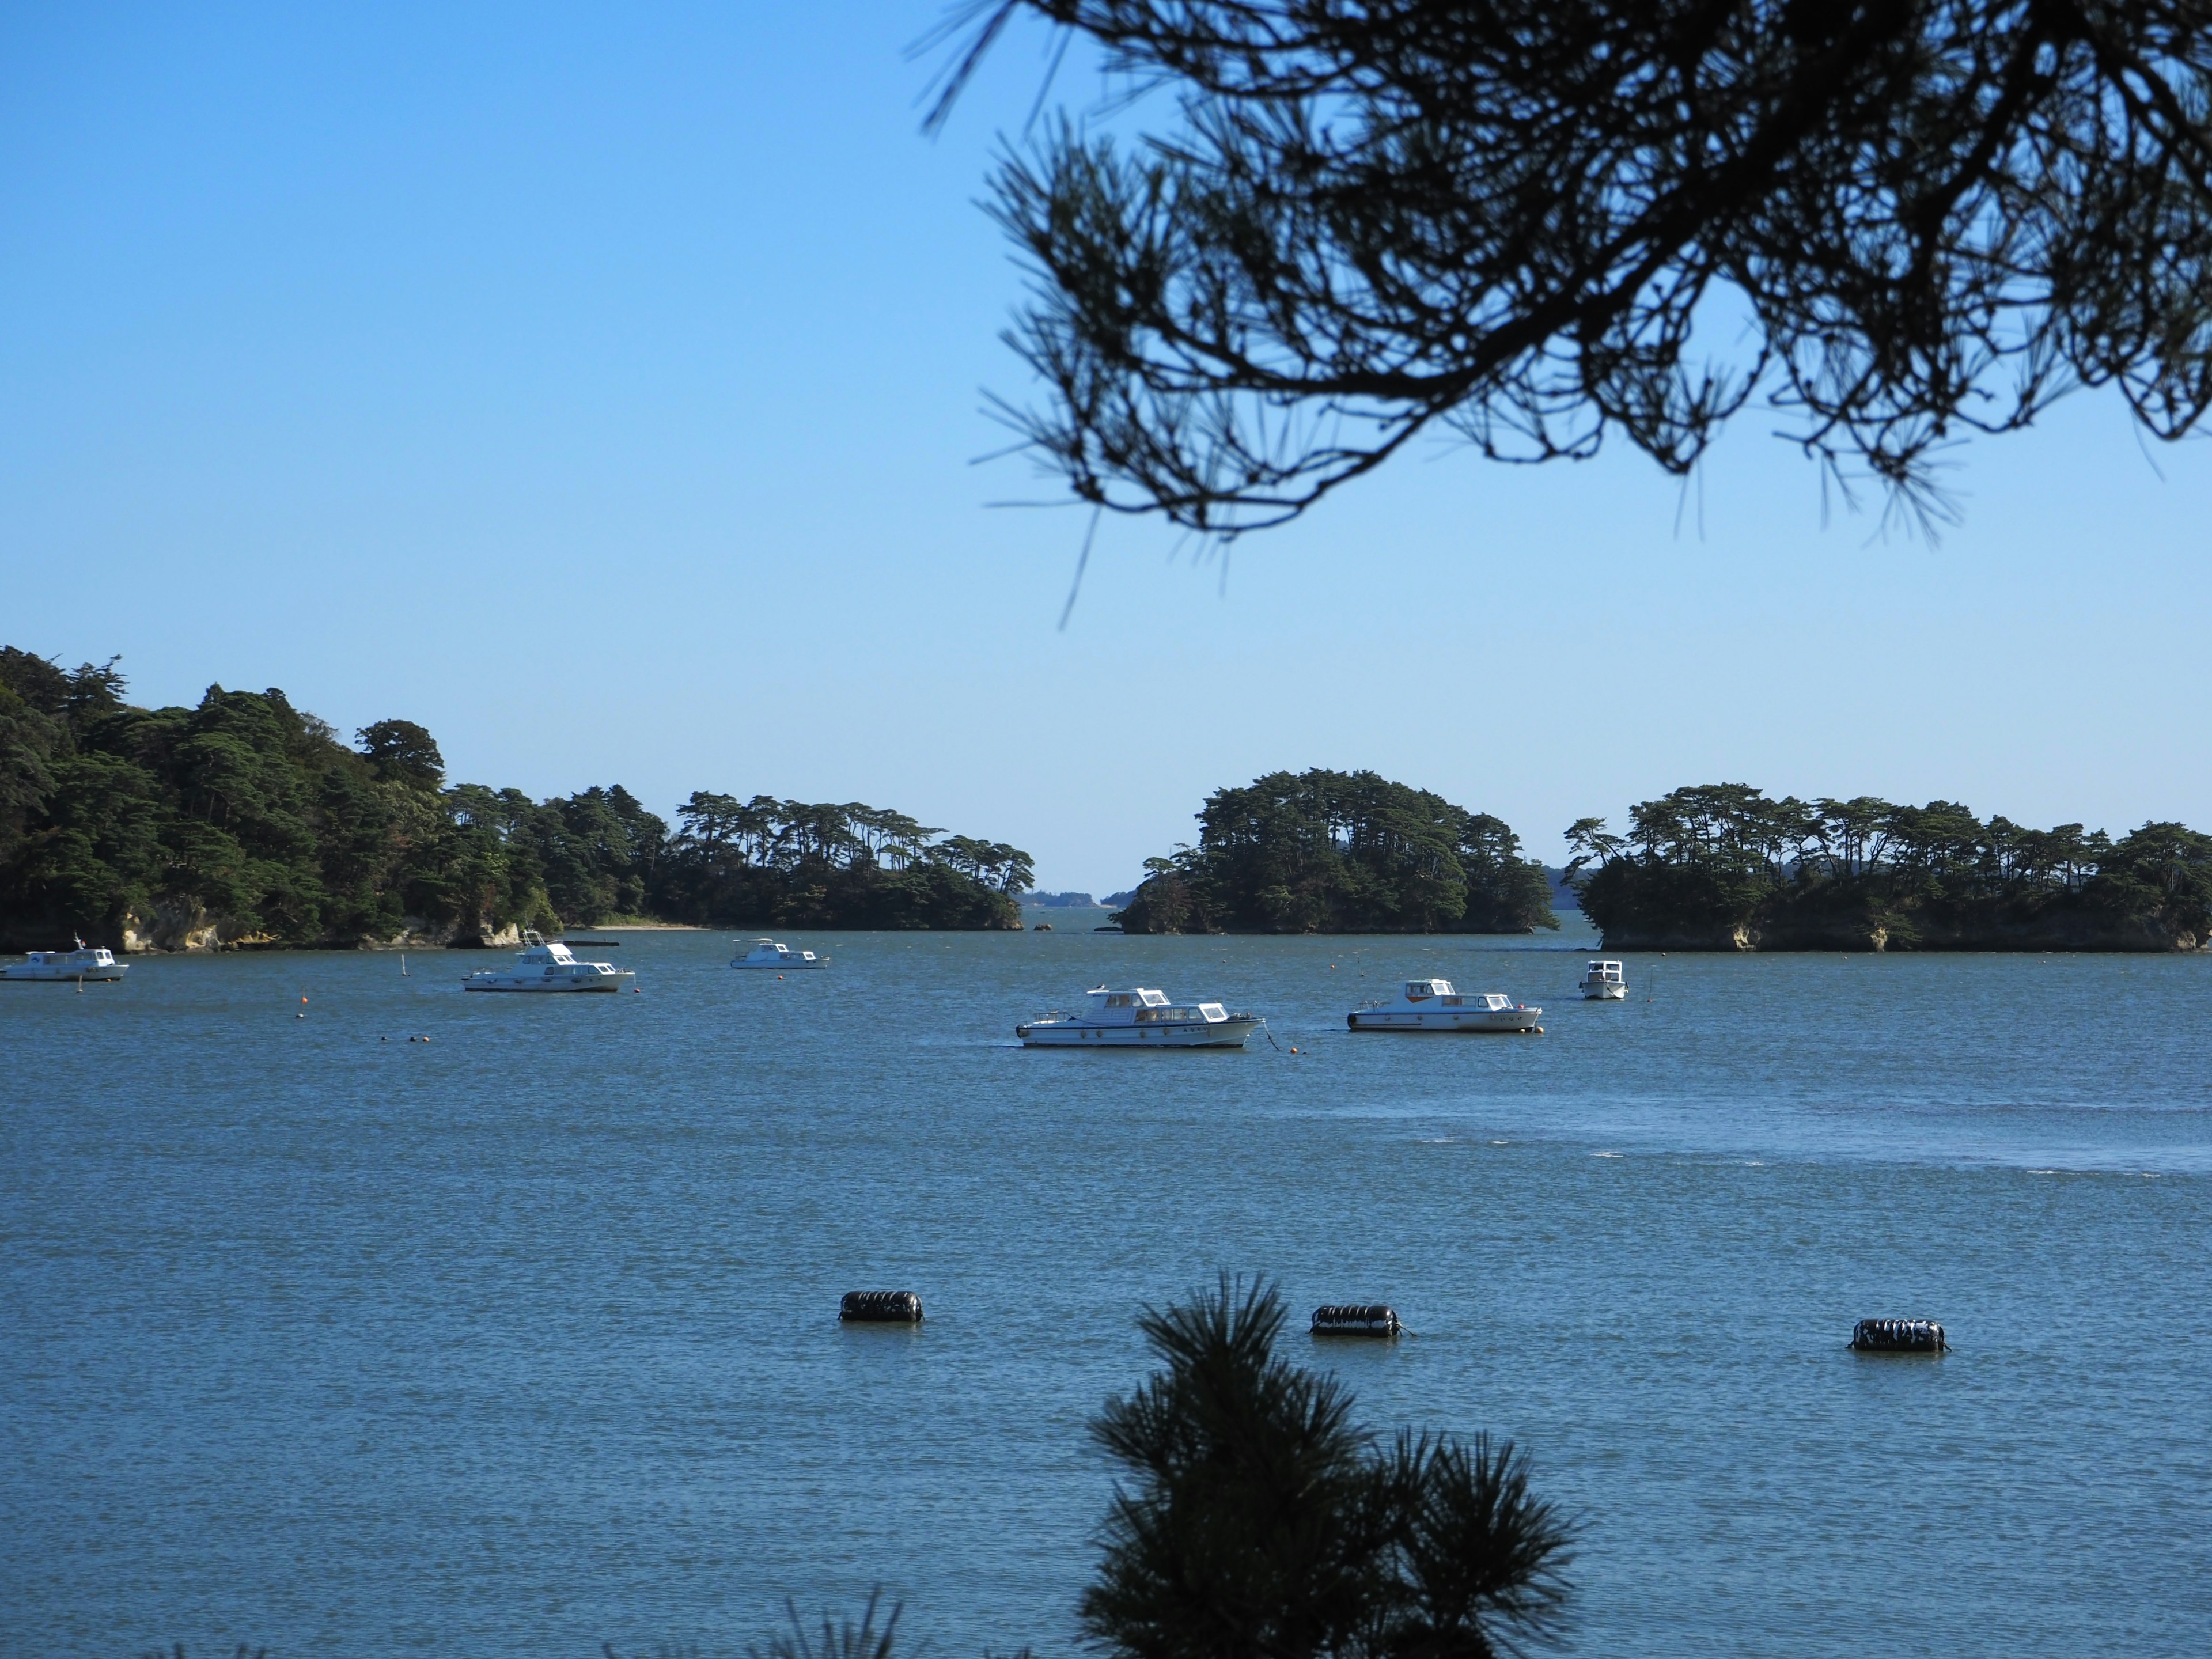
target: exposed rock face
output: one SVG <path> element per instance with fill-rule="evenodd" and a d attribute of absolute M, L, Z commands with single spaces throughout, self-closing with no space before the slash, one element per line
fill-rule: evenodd
<path fill-rule="evenodd" d="M 447 937 L 433 942 L 451 948 L 472 949 L 514 948 L 521 945 L 521 929 L 518 924 L 510 924 L 489 933 L 478 929 L 464 937 L 450 928 L 447 931 Z M 381 948 L 399 948 L 395 945 L 388 945 Z"/>
<path fill-rule="evenodd" d="M 118 949 L 124 952 L 210 951 L 218 948 L 222 939 L 220 923 L 197 904 L 164 903 L 156 906 L 150 918 L 131 914 L 125 916 Z"/>
<path fill-rule="evenodd" d="M 109 943 L 121 953 L 195 952 L 250 947 L 275 942 L 268 935 L 254 933 L 234 919 L 213 915 L 197 905 L 163 903 L 150 916 L 126 914 L 118 939 Z M 428 950 L 445 948 L 520 948 L 522 929 L 514 922 L 487 932 L 480 922 L 465 931 L 457 921 L 434 922 L 421 916 L 403 917 L 401 928 L 389 936 L 324 941 L 325 947 L 369 950 Z"/>

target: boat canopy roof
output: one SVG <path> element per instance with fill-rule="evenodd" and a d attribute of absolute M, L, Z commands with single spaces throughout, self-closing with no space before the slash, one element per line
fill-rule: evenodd
<path fill-rule="evenodd" d="M 1192 1021 L 1219 1023 L 1230 1018 L 1223 1005 L 1214 1002 L 1185 1005 L 1173 1005 L 1165 991 L 1143 987 L 1118 991 L 1103 985 L 1087 992 L 1090 1006 L 1085 1014 L 1073 1018 L 1058 1013 L 1036 1024 L 1049 1024 L 1065 1021 L 1089 1027 L 1117 1026 L 1164 1023 L 1172 1024 Z"/>
<path fill-rule="evenodd" d="M 1399 1003 L 1373 1002 L 1364 1005 L 1368 1008 L 1413 1006 L 1435 1002 L 1447 1008 L 1468 1007 L 1475 1009 L 1504 1010 L 1515 1006 L 1509 996 L 1499 993 L 1459 993 L 1450 981 L 1433 978 L 1405 981 Z"/>
<path fill-rule="evenodd" d="M 1170 1000 L 1164 991 L 1141 988 L 1122 992 L 1113 991 L 1102 985 L 1087 993 L 1095 1007 L 1111 1009 L 1158 1008 L 1170 1006 Z"/>

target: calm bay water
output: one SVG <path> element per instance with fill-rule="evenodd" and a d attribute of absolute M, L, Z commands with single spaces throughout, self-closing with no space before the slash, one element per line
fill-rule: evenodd
<path fill-rule="evenodd" d="M 1601 1654 L 2199 1654 L 2212 1649 L 2212 959 L 1958 957 L 1632 957 L 1629 1004 L 1571 1000 L 1581 956 L 1559 941 L 1152 939 L 1091 936 L 1079 912 L 1048 935 L 831 935 L 826 975 L 732 974 L 726 934 L 621 933 L 637 996 L 464 997 L 459 956 L 268 956 L 139 961 L 118 988 L 0 987 L 0 1652 L 111 1655 L 255 1640 L 278 1652 L 594 1654 L 672 1643 L 739 1651 L 797 1603 L 854 1606 L 880 1582 L 938 1659 L 1030 1644 L 1065 1654 L 1110 1478 L 1081 1425 L 1146 1369 L 1133 1315 L 1228 1269 L 1273 1275 L 1298 1317 L 1322 1300 L 1389 1299 L 1419 1335 L 1393 1346 L 1290 1345 L 1347 1378 L 1368 1421 L 1510 1434 L 1534 1455 L 1540 1488 L 1585 1516 L 1575 1650 Z M 1231 1054 L 1024 1052 L 1010 1027 L 1103 980 L 1218 998 L 1269 1015 L 1275 1042 Z M 1541 1038 L 1349 1037 L 1341 1012 L 1416 972 L 1547 1005 Z M 1958 1348 L 1943 1360 L 1857 1358 L 1843 1346 L 1856 1316 L 1940 1317 Z M 930 1314 L 920 1330 L 840 1328 L 837 1294 L 865 1285 L 918 1289 Z"/>

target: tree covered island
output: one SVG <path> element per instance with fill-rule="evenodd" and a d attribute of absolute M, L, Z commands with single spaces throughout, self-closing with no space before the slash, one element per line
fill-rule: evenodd
<path fill-rule="evenodd" d="M 361 729 L 356 748 L 276 690 L 249 693 L 210 687 L 196 708 L 133 707 L 113 664 L 70 670 L 15 647 L 0 647 L 0 949 L 46 948 L 79 935 L 118 948 L 485 943 L 624 917 L 732 927 L 1020 928 L 1018 895 L 1031 883 L 1031 860 L 1019 848 L 930 829 L 902 814 L 868 807 L 695 793 L 670 827 L 619 785 L 539 802 L 516 789 L 447 783 L 439 745 L 422 726 L 392 719 Z"/>
<path fill-rule="evenodd" d="M 1370 772 L 1315 771 L 1273 774 L 1211 795 L 1200 813 L 1200 843 L 1145 862 L 1148 875 L 1116 918 L 1128 933 L 1523 933 L 1558 926 L 1543 866 L 1521 856 L 1518 839 L 1504 822 Z"/>
<path fill-rule="evenodd" d="M 1609 833 L 1602 818 L 1583 818 L 1570 829 L 1571 882 L 1609 950 L 1826 950 L 2166 951 L 2202 949 L 2212 937 L 2212 839 L 2177 823 L 2150 823 L 2118 841 L 2076 823 L 2038 831 L 1995 815 L 1985 823 L 1955 802 L 1901 806 L 1873 798 L 1773 800 L 1747 784 L 1686 787 L 1632 808 L 1627 835 Z"/>

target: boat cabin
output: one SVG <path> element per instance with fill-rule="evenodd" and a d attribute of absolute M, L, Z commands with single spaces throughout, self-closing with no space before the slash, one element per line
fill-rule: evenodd
<path fill-rule="evenodd" d="M 611 975 L 616 971 L 611 963 L 601 962 L 577 962 L 562 945 L 544 946 L 545 953 L 542 957 L 533 951 L 524 957 L 525 965 L 542 963 L 542 973 L 545 978 Z"/>
<path fill-rule="evenodd" d="M 1450 981 L 1438 978 L 1405 981 L 1400 1005 L 1418 1006 L 1432 1003 L 1439 1007 L 1500 1011 L 1516 1006 L 1509 997 L 1499 993 L 1467 994 L 1458 993 Z M 1374 1007 L 1386 1005 L 1370 1004 Z"/>
<path fill-rule="evenodd" d="M 1615 960 L 1593 960 L 1589 963 L 1584 979 L 1585 984 L 1625 984 L 1623 963 Z"/>
<path fill-rule="evenodd" d="M 88 967 L 112 967 L 116 963 L 112 951 L 104 947 L 85 947 L 81 943 L 72 951 L 28 951 L 25 967 L 65 969 Z"/>
<path fill-rule="evenodd" d="M 544 978 L 584 978 L 613 975 L 617 971 L 610 963 L 577 961 L 567 945 L 558 941 L 544 942 L 534 934 L 526 935 L 534 942 L 517 957 L 517 968 L 510 972 L 509 977 L 526 976 L 534 969 Z"/>
<path fill-rule="evenodd" d="M 795 951 L 773 939 L 759 939 L 749 954 L 733 960 L 732 966 L 759 967 L 812 967 L 827 965 L 828 957 L 818 957 L 813 951 Z"/>
<path fill-rule="evenodd" d="M 1172 1005 L 1164 991 L 1139 988 L 1127 991 L 1113 991 L 1103 986 L 1088 992 L 1090 1006 L 1085 1018 L 1091 1024 L 1122 1025 L 1199 1021 L 1214 1024 L 1229 1019 L 1223 1005 L 1213 1003 L 1180 1006 Z"/>

